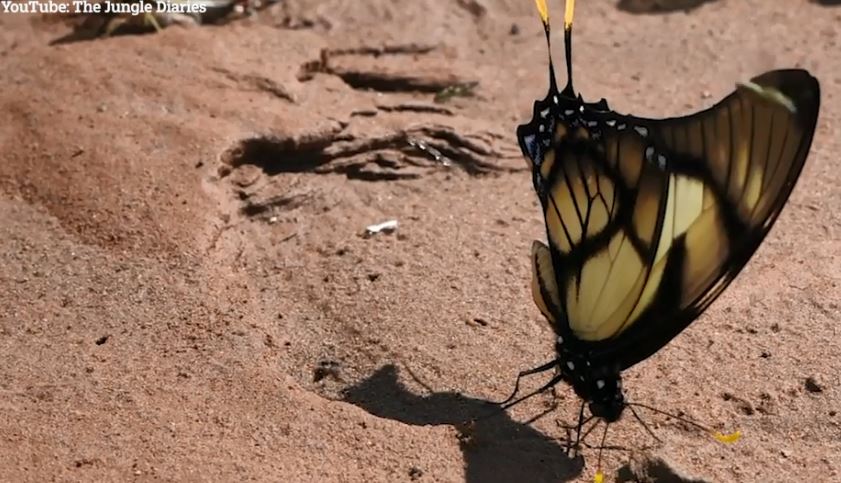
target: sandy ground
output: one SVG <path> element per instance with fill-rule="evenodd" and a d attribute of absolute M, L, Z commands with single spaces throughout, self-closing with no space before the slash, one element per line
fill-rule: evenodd
<path fill-rule="evenodd" d="M 119 37 L 51 46 L 69 27 L 31 14 L 0 16 L 0 481 L 212 480 L 217 481 L 591 481 L 596 459 L 592 449 L 572 460 L 564 456 L 565 426 L 576 421 L 578 402 L 567 386 L 467 428 L 461 422 L 489 413 L 488 403 L 508 395 L 516 373 L 551 358 L 553 337 L 530 298 L 530 241 L 543 237 L 540 211 L 513 132 L 546 88 L 544 43 L 530 0 L 287 1 L 248 19 L 220 27 L 170 28 L 159 34 Z M 836 481 L 841 479 L 841 123 L 841 9 L 799 0 L 729 0 L 707 3 L 689 13 L 637 15 L 616 9 L 614 1 L 590 0 L 578 5 L 575 48 L 576 86 L 589 99 L 607 98 L 616 110 L 648 116 L 679 115 L 709 105 L 740 81 L 773 67 L 808 67 L 822 83 L 823 99 L 817 134 L 803 176 L 774 230 L 743 273 L 707 313 L 662 351 L 625 374 L 628 398 L 744 434 L 742 441 L 727 447 L 681 423 L 650 413 L 642 415 L 663 442 L 657 443 L 629 416 L 611 427 L 604 465 L 609 481 Z M 444 85 L 478 80 L 475 95 L 437 104 L 432 98 Z M 394 218 L 400 223 L 397 233 L 363 237 L 364 226 Z M 447 167 L 408 142 L 439 149 L 452 163 Z M 528 420 L 557 403 L 557 409 L 530 425 Z"/>

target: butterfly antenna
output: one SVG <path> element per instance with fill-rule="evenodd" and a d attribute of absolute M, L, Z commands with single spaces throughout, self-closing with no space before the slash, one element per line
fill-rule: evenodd
<path fill-rule="evenodd" d="M 565 6 L 564 27 L 565 59 L 566 59 L 567 77 L 568 81 L 566 86 L 562 92 L 565 96 L 571 97 L 575 97 L 573 86 L 572 69 L 572 27 L 574 12 L 575 0 L 566 0 Z"/>
<path fill-rule="evenodd" d="M 549 15 L 546 0 L 535 0 L 536 5 L 543 25 L 546 39 L 549 62 L 549 68 L 550 84 L 549 89 L 551 93 L 557 93 L 557 85 L 551 52 L 550 27 Z"/>
<path fill-rule="evenodd" d="M 606 438 L 607 433 L 610 425 L 606 423 L 601 442 L 599 449 L 596 468 L 596 472 L 594 476 L 594 483 L 603 483 L 604 479 L 604 474 L 601 469 L 602 455 Z"/>
<path fill-rule="evenodd" d="M 634 406 L 649 410 L 656 413 L 667 416 L 695 427 L 707 433 L 720 442 L 727 444 L 733 443 L 737 441 L 741 438 L 741 432 L 738 430 L 732 433 L 727 433 L 727 434 L 716 431 L 690 419 L 655 408 L 654 407 L 639 403 L 627 403 L 628 406 L 634 407 Z"/>

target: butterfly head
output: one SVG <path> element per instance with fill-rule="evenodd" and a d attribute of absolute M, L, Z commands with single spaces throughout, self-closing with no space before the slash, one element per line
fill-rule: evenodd
<path fill-rule="evenodd" d="M 594 416 L 599 417 L 610 423 L 617 421 L 620 417 L 626 405 L 621 385 L 621 377 L 617 374 L 612 376 L 604 376 L 595 380 L 590 392 L 588 402 L 588 406 L 590 411 Z"/>
<path fill-rule="evenodd" d="M 559 337 L 556 348 L 560 357 L 563 361 L 560 367 L 565 379 L 572 385 L 577 395 L 586 402 L 592 415 L 603 419 L 609 423 L 617 421 L 620 417 L 626 404 L 622 388 L 620 369 L 618 364 L 605 363 L 592 361 L 588 356 L 573 350 L 564 345 L 563 338 Z"/>

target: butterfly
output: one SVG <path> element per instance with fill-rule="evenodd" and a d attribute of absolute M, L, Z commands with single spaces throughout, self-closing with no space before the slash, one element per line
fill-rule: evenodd
<path fill-rule="evenodd" d="M 549 92 L 534 103 L 532 120 L 516 128 L 517 139 L 531 171 L 533 185 L 543 211 L 548 244 L 535 240 L 531 251 L 533 300 L 556 334 L 556 358 L 543 366 L 521 373 L 519 377 L 554 369 L 557 374 L 535 394 L 565 380 L 582 400 L 579 435 L 585 402 L 593 416 L 609 423 L 617 421 L 628 406 L 622 387 L 622 372 L 656 353 L 689 325 L 721 294 L 754 254 L 782 210 L 807 159 L 816 125 L 820 101 L 819 82 L 804 69 L 773 70 L 738 85 L 735 91 L 710 108 L 684 117 L 649 119 L 613 112 L 605 99 L 590 103 L 574 92 L 572 80 L 571 37 L 574 0 L 567 0 L 564 27 L 567 85 L 559 91 L 550 54 L 549 61 Z M 550 30 L 545 0 L 536 0 L 549 47 Z"/>

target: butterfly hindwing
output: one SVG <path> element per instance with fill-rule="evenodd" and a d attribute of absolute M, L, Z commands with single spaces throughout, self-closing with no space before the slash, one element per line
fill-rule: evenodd
<path fill-rule="evenodd" d="M 562 118 L 553 125 L 551 147 L 544 147 L 533 167 L 536 187 L 543 206 L 549 242 L 549 255 L 535 248 L 536 281 L 544 298 L 537 306 L 550 311 L 558 306 L 550 321 L 564 321 L 575 336 L 598 353 L 619 359 L 624 369 L 651 355 L 687 326 L 721 293 L 753 254 L 779 214 L 792 189 L 808 153 L 817 118 L 819 91 L 817 81 L 803 70 L 770 71 L 752 80 L 709 110 L 681 118 L 651 120 L 597 110 L 585 111 L 571 123 Z M 546 299 L 548 287 L 555 289 L 554 300 Z M 550 265 L 555 280 L 544 273 Z"/>
<path fill-rule="evenodd" d="M 553 326 L 558 323 L 556 317 L 560 312 L 560 302 L 558 288 L 556 284 L 555 274 L 550 251 L 548 247 L 541 242 L 534 240 L 531 253 L 533 273 L 532 286 L 533 298 L 540 311 Z"/>

